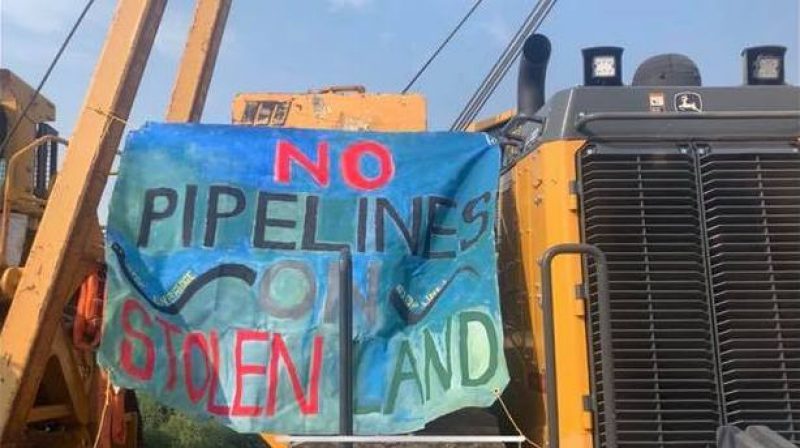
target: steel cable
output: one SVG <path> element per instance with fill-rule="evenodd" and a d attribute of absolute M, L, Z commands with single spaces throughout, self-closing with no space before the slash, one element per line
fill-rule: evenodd
<path fill-rule="evenodd" d="M 484 78 L 478 88 L 466 104 L 451 126 L 450 130 L 464 130 L 473 121 L 495 90 L 519 55 L 523 46 L 525 38 L 536 31 L 552 9 L 557 0 L 539 0 L 510 41 L 498 59 Z"/>

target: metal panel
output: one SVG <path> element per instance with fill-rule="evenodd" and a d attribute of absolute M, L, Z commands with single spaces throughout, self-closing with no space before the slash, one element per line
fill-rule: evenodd
<path fill-rule="evenodd" d="M 542 141 L 590 137 L 595 141 L 601 139 L 612 142 L 633 137 L 658 141 L 673 139 L 693 140 L 699 138 L 707 140 L 735 139 L 752 141 L 759 135 L 766 139 L 793 138 L 800 134 L 800 123 L 796 115 L 800 101 L 800 86 L 781 86 L 696 87 L 688 89 L 701 97 L 703 113 L 692 112 L 676 114 L 675 100 L 679 95 L 686 92 L 686 87 L 665 86 L 661 87 L 635 86 L 607 87 L 576 87 L 560 91 L 551 98 L 540 113 L 547 118 L 541 137 Z M 661 96 L 665 104 L 662 112 L 651 111 L 650 103 L 651 94 Z M 594 116 L 590 124 L 585 120 L 590 116 Z M 631 119 L 631 113 L 638 114 L 638 118 Z M 598 114 L 606 116 L 603 120 L 599 120 Z"/>
<path fill-rule="evenodd" d="M 686 149 L 588 147 L 579 156 L 584 241 L 600 248 L 608 256 L 609 268 L 617 417 L 618 447 L 710 447 L 715 445 L 715 432 L 720 420 L 711 319 L 707 291 L 694 158 Z M 591 262 L 587 266 L 590 301 L 593 377 L 598 399 L 597 424 L 600 446 L 605 446 L 605 410 L 600 363 L 603 355 L 600 349 L 595 266 Z"/>
<path fill-rule="evenodd" d="M 382 131 L 403 132 L 424 131 L 426 127 L 426 105 L 424 97 L 418 94 L 392 94 L 366 93 L 361 86 L 341 86 L 304 93 L 246 93 L 238 94 L 232 104 L 233 123 L 238 124 L 277 127 L 337 129 L 359 131 Z"/>

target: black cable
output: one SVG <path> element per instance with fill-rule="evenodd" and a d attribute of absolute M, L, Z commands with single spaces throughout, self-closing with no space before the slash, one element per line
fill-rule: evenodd
<path fill-rule="evenodd" d="M 444 40 L 412 78 L 402 91 L 402 95 L 408 91 L 427 68 L 464 24 L 483 1 L 484 0 L 477 0 L 471 8 Z"/>
<path fill-rule="evenodd" d="M 494 92 L 520 53 L 526 37 L 536 31 L 548 14 L 557 0 L 540 0 L 534 7 L 495 63 L 482 81 L 479 87 L 465 105 L 463 109 L 451 126 L 450 130 L 464 130 L 474 119 Z"/>
<path fill-rule="evenodd" d="M 4 158 L 7 146 L 13 135 L 19 126 L 23 118 L 27 118 L 27 113 L 34 102 L 38 98 L 42 88 L 48 79 L 52 71 L 86 15 L 93 4 L 96 0 L 88 0 L 82 11 L 65 39 L 62 43 L 57 53 L 53 59 L 36 89 L 34 94 L 23 109 L 21 115 L 17 118 L 9 132 L 6 135 L 0 147 L 0 159 Z"/>

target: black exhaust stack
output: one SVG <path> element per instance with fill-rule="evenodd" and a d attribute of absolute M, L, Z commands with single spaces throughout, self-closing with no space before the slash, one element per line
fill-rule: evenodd
<path fill-rule="evenodd" d="M 519 68 L 518 83 L 518 102 L 517 113 L 521 115 L 532 116 L 545 104 L 545 84 L 546 72 L 551 50 L 551 45 L 548 38 L 540 34 L 532 34 L 526 40 L 523 47 Z"/>

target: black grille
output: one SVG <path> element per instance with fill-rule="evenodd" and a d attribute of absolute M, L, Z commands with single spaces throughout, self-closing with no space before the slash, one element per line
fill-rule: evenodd
<path fill-rule="evenodd" d="M 755 424 L 768 426 L 795 443 L 800 442 L 800 156 L 796 153 L 751 153 L 714 151 L 699 160 L 707 227 L 710 279 L 718 328 L 718 339 L 724 410 L 728 423 L 742 426 Z"/>
<path fill-rule="evenodd" d="M 584 149 L 579 158 L 584 239 L 608 255 L 615 369 L 618 443 L 620 447 L 715 447 L 715 430 L 719 424 L 766 425 L 796 442 L 800 439 L 800 156 L 796 152 L 711 150 L 707 155 L 696 155 L 695 149 L 624 149 L 608 147 Z M 593 373 L 598 401 L 597 423 L 600 446 L 604 446 L 604 398 L 601 386 L 595 275 L 592 262 L 587 267 L 593 328 L 591 333 Z"/>
<path fill-rule="evenodd" d="M 719 418 L 713 347 L 706 288 L 694 160 L 681 152 L 647 151 L 604 153 L 599 149 L 584 151 L 581 161 L 585 241 L 600 248 L 608 257 L 614 352 L 618 443 L 620 447 L 706 447 L 713 445 Z M 596 302 L 592 300 L 594 384 L 600 386 L 599 349 Z M 601 439 L 604 419 L 602 390 L 597 390 Z M 596 295 L 593 266 L 589 264 L 590 298 Z"/>

